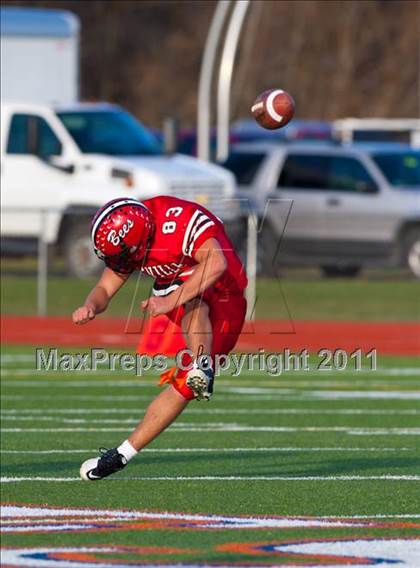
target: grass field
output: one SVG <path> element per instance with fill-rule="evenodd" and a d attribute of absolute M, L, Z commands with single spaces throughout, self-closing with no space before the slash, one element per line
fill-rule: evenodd
<path fill-rule="evenodd" d="M 101 482 L 89 483 L 78 480 L 79 463 L 95 455 L 99 446 L 113 447 L 124 439 L 156 392 L 156 376 L 136 377 L 129 373 L 35 373 L 33 348 L 16 346 L 2 350 L 2 503 L 37 505 L 36 509 L 5 508 L 3 514 L 3 565 L 48 566 L 157 565 L 335 566 L 352 562 L 354 566 L 405 561 L 404 566 L 420 566 L 420 445 L 420 359 L 379 356 L 377 371 L 364 370 L 326 373 L 317 371 L 284 373 L 280 378 L 251 372 L 238 378 L 220 377 L 212 403 L 192 403 L 176 423 L 121 473 Z"/>
<path fill-rule="evenodd" d="M 341 279 L 321 279 L 315 276 L 313 271 L 294 270 L 277 280 L 259 279 L 257 283 L 257 295 L 256 314 L 258 318 L 281 319 L 291 319 L 318 320 L 412 321 L 420 320 L 419 282 L 411 279 L 357 279 L 353 280 Z M 33 276 L 23 277 L 3 274 L 1 292 L 2 314 L 25 315 L 36 315 L 37 282 Z M 69 315 L 85 298 L 96 281 L 59 277 L 51 277 L 48 281 L 48 315 Z M 140 279 L 138 288 L 136 288 L 137 280 L 133 275 L 124 288 L 112 301 L 107 312 L 109 316 L 124 317 L 128 314 L 133 297 L 138 307 L 140 300 L 149 296 L 152 282 L 147 279 Z"/>

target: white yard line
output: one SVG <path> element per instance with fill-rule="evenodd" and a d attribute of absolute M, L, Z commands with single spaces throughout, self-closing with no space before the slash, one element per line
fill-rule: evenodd
<path fill-rule="evenodd" d="M 292 452 L 296 453 L 315 452 L 385 452 L 413 451 L 415 448 L 399 447 L 296 447 L 289 447 L 271 447 L 249 448 L 245 447 L 223 448 L 158 448 L 159 449 L 147 448 L 143 449 L 142 452 L 153 453 L 262 453 L 266 453 L 270 452 L 275 453 Z M 34 454 L 67 454 L 90 453 L 98 453 L 98 448 L 91 449 L 59 449 L 37 450 L 0 450 L 0 454 L 15 454 L 19 455 Z"/>
<path fill-rule="evenodd" d="M 411 376 L 418 377 L 420 374 L 420 366 L 406 367 L 384 367 L 378 366 L 376 370 L 371 369 L 368 362 L 364 362 L 360 370 L 356 369 L 349 364 L 346 370 L 338 371 L 332 368 L 323 370 L 319 368 L 319 365 L 310 364 L 308 369 L 298 369 L 294 370 L 291 364 L 289 370 L 283 369 L 282 375 L 269 374 L 268 371 L 247 369 L 243 368 L 239 378 L 245 379 L 252 376 L 259 376 L 274 380 L 286 376 L 289 378 L 294 377 L 304 379 L 311 375 L 316 374 L 320 377 L 325 377 L 327 381 L 329 376 L 353 376 L 360 377 L 368 375 L 373 378 L 381 375 L 398 376 Z M 232 365 L 224 376 L 230 376 L 236 368 Z"/>
<path fill-rule="evenodd" d="M 222 476 L 155 476 L 133 477 L 114 477 L 108 479 L 112 481 L 368 481 L 372 480 L 385 481 L 420 481 L 420 475 L 386 475 L 368 475 L 364 476 L 354 475 L 332 476 Z M 24 481 L 34 482 L 39 481 L 52 482 L 81 482 L 82 480 L 78 477 L 42 477 L 38 476 L 26 477 L 15 477 L 1 476 L 0 483 L 26 482 Z"/>
<path fill-rule="evenodd" d="M 30 395 L 30 401 L 37 400 L 43 401 L 52 400 L 71 400 L 92 401 L 96 402 L 101 401 L 111 401 L 118 402 L 122 401 L 126 402 L 129 401 L 133 402 L 142 401 L 148 401 L 150 402 L 153 395 L 137 395 L 139 394 L 130 395 L 73 395 L 69 393 L 65 395 Z M 28 400 L 28 395 L 13 395 L 1 394 L 1 400 Z"/>
<path fill-rule="evenodd" d="M 105 381 L 95 379 L 91 381 L 72 380 L 69 373 L 64 380 L 52 377 L 52 379 L 47 381 L 43 380 L 38 380 L 36 377 L 42 373 L 34 372 L 34 378 L 29 380 L 24 380 L 22 379 L 14 381 L 8 380 L 2 380 L 1 385 L 6 388 L 52 388 L 72 388 L 83 387 L 101 388 L 105 387 L 110 388 L 152 388 L 156 386 L 156 380 L 152 381 L 150 380 L 146 381 L 143 377 L 138 377 L 137 380 L 130 380 L 122 379 L 116 376 L 114 380 Z"/>
<path fill-rule="evenodd" d="M 420 400 L 420 391 L 385 391 L 365 392 L 325 391 L 319 395 L 315 392 L 310 393 L 304 390 L 305 395 L 297 396 L 284 396 L 279 388 L 275 394 L 263 395 L 251 395 L 241 396 L 239 393 L 234 396 L 224 395 L 220 398 L 224 402 L 233 402 L 237 403 L 271 401 L 292 402 L 312 402 L 322 400 L 329 400 L 331 401 L 345 399 L 364 400 L 362 399 L 379 400 Z M 43 401 L 50 400 L 56 401 L 58 400 L 73 401 L 73 400 L 98 402 L 103 401 L 129 401 L 133 402 L 144 401 L 151 401 L 153 394 L 147 395 L 140 395 L 136 393 L 129 395 L 76 395 L 69 393 L 65 395 L 30 395 L 30 401 L 39 400 Z M 16 395 L 2 394 L 2 400 L 28 400 L 28 395 Z"/>
<path fill-rule="evenodd" d="M 234 408 L 222 409 L 214 408 L 210 409 L 202 408 L 197 409 L 189 408 L 184 411 L 184 415 L 191 414 L 195 414 L 199 415 L 206 414 L 214 415 L 212 414 L 229 415 L 233 414 L 242 415 L 304 415 L 308 414 L 317 415 L 327 414 L 332 415 L 420 415 L 420 407 L 417 409 L 404 409 L 400 410 L 390 409 L 366 409 L 348 408 L 328 409 L 284 408 L 275 409 L 259 408 L 252 408 Z M 87 414 L 91 415 L 100 414 L 130 414 L 134 412 L 142 413 L 147 408 L 67 408 L 50 408 L 46 409 L 20 409 L 16 408 L 10 409 L 2 409 L 0 418 L 5 419 L 15 415 L 20 415 L 15 419 L 29 420 L 27 419 L 41 420 L 37 415 L 54 414 L 68 414 L 83 415 Z M 50 420 L 49 416 L 44 418 Z M 25 413 L 23 417 L 21 413 Z"/>
<path fill-rule="evenodd" d="M 85 408 L 54 408 L 50 407 L 45 409 L 41 408 L 9 408 L 1 410 L 1 416 L 14 415 L 22 413 L 31 413 L 31 415 L 60 414 L 84 414 L 88 413 L 93 414 L 125 414 L 144 410 L 145 408 L 103 408 L 100 409 L 87 407 Z"/>
<path fill-rule="evenodd" d="M 280 382 L 283 386 L 292 387 L 312 387 L 317 386 L 322 387 L 347 386 L 351 388 L 355 386 L 360 387 L 366 386 L 367 381 L 366 378 L 354 378 L 364 374 L 363 372 L 349 371 L 332 371 L 331 374 L 334 378 L 330 379 L 326 373 L 318 372 L 314 371 L 313 374 L 317 376 L 317 379 L 313 379 L 308 376 L 302 377 L 297 373 L 291 371 L 285 380 L 284 375 L 277 377 L 273 377 L 271 381 L 263 378 L 246 377 L 242 376 L 225 379 L 226 375 L 220 378 L 224 385 L 231 386 L 237 386 L 239 383 L 246 386 L 255 384 L 255 380 L 258 380 L 258 386 L 263 387 L 276 387 Z M 365 371 L 369 376 L 369 385 L 379 386 L 384 385 L 413 385 L 420 384 L 420 367 L 418 368 L 408 369 L 415 379 L 402 377 L 397 380 L 393 378 L 388 380 L 375 375 L 383 373 L 379 370 L 372 375 L 372 371 Z M 393 377 L 399 375 L 392 373 Z M 320 380 L 320 376 L 325 377 Z"/>
<path fill-rule="evenodd" d="M 218 386 L 218 392 L 225 393 L 233 393 L 239 395 L 276 395 L 281 396 L 286 393 L 297 395 L 301 393 L 309 394 L 311 398 L 407 398 L 420 400 L 420 390 L 416 390 L 412 391 L 408 390 L 340 390 L 322 389 L 314 390 L 284 388 L 280 379 L 278 386 L 274 388 L 259 387 L 251 386 L 225 386 L 222 381 Z M 69 379 L 63 380 L 40 381 L 36 379 L 30 380 L 6 381 L 2 381 L 2 386 L 9 388 L 31 388 L 35 389 L 52 387 L 61 389 L 82 387 L 97 388 L 151 388 L 157 387 L 155 381 L 145 381 L 140 378 L 136 380 L 124 380 L 117 377 L 115 380 L 105 381 L 99 380 L 87 381 L 76 381 Z M 395 383 L 390 386 L 396 386 Z"/>
<path fill-rule="evenodd" d="M 357 435 L 420 435 L 420 428 L 364 428 L 339 426 L 333 427 L 302 427 L 286 426 L 272 427 L 230 424 L 219 423 L 219 425 L 212 423 L 208 425 L 192 426 L 188 424 L 176 423 L 165 432 L 168 432 L 257 432 L 284 432 L 288 433 L 293 432 L 340 432 Z M 59 428 L 2 428 L 2 433 L 29 433 L 33 432 L 40 433 L 63 432 L 120 432 L 127 431 L 127 428 L 103 428 L 61 427 Z"/>
<path fill-rule="evenodd" d="M 310 398 L 315 399 L 371 399 L 390 399 L 413 400 L 420 400 L 420 391 L 391 390 L 387 391 L 379 391 L 375 390 L 369 391 L 348 391 L 318 390 L 311 393 Z"/>
<path fill-rule="evenodd" d="M 25 362 L 29 362 L 33 363 L 35 360 L 35 355 L 34 353 L 30 354 L 22 353 L 15 353 L 13 354 L 3 353 L 0 358 L 1 365 L 10 363 Z"/>
<path fill-rule="evenodd" d="M 375 514 L 373 515 L 367 515 L 347 516 L 339 515 L 312 517 L 287 517 L 283 521 L 280 517 L 273 520 L 265 518 L 261 519 L 253 517 L 238 518 L 236 522 L 241 525 L 237 528 L 249 528 L 249 523 L 255 523 L 259 526 L 270 528 L 275 525 L 281 528 L 288 526 L 294 528 L 300 523 L 309 526 L 314 526 L 312 523 L 325 520 L 328 528 L 334 527 L 334 525 L 343 526 L 339 521 L 352 520 L 359 521 L 378 519 L 416 519 L 420 518 L 420 514 Z M 76 523 L 101 522 L 113 522 L 121 520 L 130 520 L 133 518 L 172 518 L 170 514 L 163 514 L 159 517 L 159 514 L 133 514 L 132 517 L 126 517 L 117 513 L 115 518 L 110 515 L 101 517 L 97 516 L 101 511 L 96 512 L 92 511 L 94 515 L 83 517 L 75 516 Z M 47 521 L 52 525 L 46 525 L 46 529 L 50 530 L 67 522 L 61 520 L 61 514 L 58 518 L 50 517 L 38 519 L 30 518 L 30 524 L 44 526 Z M 11 519 L 7 518 L 3 521 L 0 521 L 0 526 L 5 527 L 10 527 L 17 525 L 25 524 L 19 532 L 27 531 L 27 518 L 19 519 Z M 219 520 L 218 516 L 208 517 L 197 515 L 197 520 L 207 520 L 213 522 Z M 179 515 L 173 514 L 173 518 L 188 519 L 190 517 L 195 517 L 195 515 Z M 228 517 L 229 528 L 232 528 L 232 520 Z M 73 518 L 68 526 L 74 528 Z M 358 526 L 353 523 L 348 528 L 354 528 Z M 363 524 L 363 528 L 369 527 L 367 524 Z M 68 515 L 68 510 L 63 511 Z M 84 513 L 89 515 L 90 511 Z"/>
<path fill-rule="evenodd" d="M 37 385 L 45 387 L 55 384 L 82 386 L 94 384 L 108 386 L 116 383 L 137 386 L 152 386 L 158 381 L 160 373 L 150 374 L 141 374 L 137 375 L 133 372 L 101 371 L 86 371 L 82 372 L 70 371 L 63 372 L 53 371 L 44 371 L 16 369 L 2 369 L 0 382 L 4 386 L 30 386 Z M 345 372 L 338 372 L 330 379 L 326 378 L 319 380 L 318 375 L 306 376 L 304 380 L 295 374 L 291 377 L 277 376 L 269 380 L 255 376 L 247 378 L 239 376 L 227 379 L 225 375 L 215 377 L 219 385 L 227 388 L 274 389 L 281 387 L 297 388 L 330 387 L 348 388 L 363 387 L 367 384 L 374 386 L 387 386 L 398 385 L 403 387 L 411 385 L 416 386 L 420 384 L 419 374 L 420 368 L 410 378 L 398 377 L 397 373 L 388 379 L 381 376 L 370 376 L 366 378 L 355 378 L 344 374 Z"/>
<path fill-rule="evenodd" d="M 330 402 L 340 401 L 342 399 L 350 399 L 361 400 L 366 399 L 378 401 L 385 400 L 420 400 L 420 392 L 416 391 L 414 396 L 409 391 L 397 391 L 397 393 L 382 392 L 376 397 L 371 395 L 367 396 L 348 396 L 352 393 L 344 393 L 343 398 L 338 391 L 338 396 L 319 397 L 313 396 L 283 396 L 280 392 L 276 395 L 272 394 L 265 396 L 261 395 L 257 396 L 237 396 L 221 395 L 218 399 L 222 402 L 231 402 L 237 404 L 245 404 L 251 402 L 276 402 L 280 403 L 297 402 L 317 402 L 324 398 Z M 140 395 L 136 393 L 129 395 L 81 395 L 69 393 L 64 395 L 30 395 L 30 401 L 54 401 L 63 400 L 67 402 L 74 401 L 93 402 L 97 403 L 102 402 L 129 402 L 136 403 L 145 401 L 150 402 L 153 397 L 153 392 L 149 395 Z M 17 395 L 1 394 L 2 401 L 28 401 L 28 395 Z M 156 388 L 155 393 L 160 391 Z M 216 388 L 216 397 L 218 392 Z"/>
<path fill-rule="evenodd" d="M 20 416 L 12 415 L 1 416 L 1 423 L 11 422 L 13 423 L 20 422 L 55 422 L 61 424 L 92 424 L 109 425 L 116 424 L 121 426 L 126 424 L 135 426 L 142 416 L 142 412 L 140 410 L 137 415 L 126 418 L 125 417 L 111 418 L 74 418 L 62 416 L 44 416 L 24 415 Z M 199 420 L 193 421 L 187 423 L 188 426 L 194 426 L 201 427 L 205 425 L 202 421 Z M 258 415 L 258 413 L 240 413 L 245 419 L 248 414 Z M 213 426 L 217 425 L 217 422 L 209 422 L 208 425 Z M 232 414 L 239 414 L 237 413 L 224 412 L 223 415 Z M 202 413 L 208 416 L 212 414 L 211 412 L 207 413 Z M 185 412 L 184 417 L 191 413 Z M 340 415 L 340 412 L 336 412 L 335 415 Z M 322 411 L 316 414 L 322 415 Z M 220 416 L 221 413 L 214 413 Z M 179 422 L 173 426 L 179 425 Z"/>
<path fill-rule="evenodd" d="M 372 515 L 359 515 L 355 516 L 351 515 L 345 516 L 347 515 L 334 515 L 333 518 L 336 519 L 349 519 L 347 520 L 356 519 L 374 519 L 397 518 L 395 519 L 402 518 L 410 518 L 415 519 L 420 518 L 420 514 L 412 514 L 414 515 L 406 514 L 374 514 Z M 317 518 L 324 519 L 329 519 L 332 517 L 325 516 L 321 516 Z"/>
<path fill-rule="evenodd" d="M 271 375 L 266 371 L 257 369 L 253 370 L 243 369 L 239 377 L 232 377 L 231 373 L 235 372 L 235 368 L 232 364 L 230 370 L 223 374 L 225 378 L 230 377 L 233 386 L 237 380 L 249 380 L 253 376 L 264 377 L 265 379 L 280 380 L 285 376 L 289 378 L 294 377 L 293 381 L 306 381 L 310 375 L 317 375 L 325 378 L 325 383 L 329 381 L 329 376 L 334 375 L 334 379 L 338 376 L 342 376 L 344 381 L 349 375 L 359 377 L 369 375 L 373 381 L 380 380 L 379 375 L 403 377 L 420 377 L 420 367 L 379 367 L 376 371 L 372 371 L 367 364 L 360 370 L 349 368 L 343 371 L 327 370 L 321 370 L 317 367 L 312 365 L 306 370 L 284 370 L 281 375 Z M 9 364 L 23 362 L 32 362 L 33 366 L 9 367 L 1 366 L 0 370 L 3 375 L 8 376 L 24 376 L 30 374 L 34 374 L 38 376 L 45 376 L 55 374 L 55 376 L 75 376 L 80 377 L 86 375 L 87 372 L 96 376 L 104 375 L 129 376 L 133 376 L 134 371 L 124 371 L 118 368 L 114 370 L 100 367 L 95 370 L 69 370 L 59 369 L 56 371 L 49 369 L 37 370 L 35 366 L 35 355 L 15 360 L 1 358 L 1 363 Z M 143 377 L 150 380 L 153 375 L 149 370 Z M 174 361 L 168 360 L 168 368 L 174 365 Z M 319 383 L 324 385 L 324 378 Z M 267 381 L 263 385 L 270 386 Z M 277 386 L 272 381 L 272 386 Z"/>
<path fill-rule="evenodd" d="M 45 387 L 55 384 L 82 386 L 95 384 L 103 386 L 108 386 L 117 383 L 143 387 L 156 385 L 159 373 L 136 375 L 132 372 L 123 372 L 107 370 L 89 371 L 80 372 L 76 371 L 38 371 L 34 369 L 3 369 L 1 371 L 1 384 L 8 387 L 23 386 L 34 386 Z M 367 379 L 356 379 L 345 371 L 338 372 L 338 378 L 336 374 L 332 380 L 327 378 L 319 380 L 315 370 L 312 375 L 318 379 L 308 377 L 300 378 L 297 373 L 293 371 L 293 378 L 281 376 L 275 377 L 270 380 L 240 376 L 227 379 L 226 375 L 215 377 L 220 387 L 244 388 L 277 389 L 283 387 L 295 389 L 321 387 L 336 387 L 345 388 L 364 387 L 368 383 L 374 387 L 385 386 L 395 386 L 420 385 L 420 380 L 417 379 L 420 373 L 420 368 L 412 370 L 414 379 L 410 378 L 386 379 L 382 377 L 375 377 L 371 376 Z M 101 376 L 112 377 L 112 379 L 102 379 Z M 258 388 L 255 384 L 256 379 L 258 383 Z M 325 377 L 325 372 L 320 374 Z M 395 373 L 392 377 L 399 375 Z"/>

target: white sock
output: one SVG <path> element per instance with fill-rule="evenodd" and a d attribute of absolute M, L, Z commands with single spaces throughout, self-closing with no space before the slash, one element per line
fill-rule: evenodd
<path fill-rule="evenodd" d="M 137 455 L 138 451 L 131 444 L 128 440 L 125 440 L 117 449 L 118 453 L 122 454 L 125 458 L 127 462 Z"/>

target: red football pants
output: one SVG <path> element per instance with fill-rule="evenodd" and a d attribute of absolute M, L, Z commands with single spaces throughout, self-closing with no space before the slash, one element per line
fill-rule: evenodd
<path fill-rule="evenodd" d="M 209 306 L 209 317 L 212 329 L 212 345 L 211 354 L 213 358 L 216 355 L 228 355 L 237 343 L 245 318 L 247 302 L 243 295 L 217 291 L 213 288 L 209 288 L 203 295 L 202 300 Z M 185 385 L 185 378 L 188 371 L 179 369 L 173 386 L 188 400 L 194 399 L 194 395 L 190 388 Z M 186 309 L 182 306 L 169 313 L 168 316 L 171 320 L 180 325 Z"/>

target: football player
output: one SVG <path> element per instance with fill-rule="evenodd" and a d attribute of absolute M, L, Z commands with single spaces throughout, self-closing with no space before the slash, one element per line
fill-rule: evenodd
<path fill-rule="evenodd" d="M 152 296 L 142 302 L 142 307 L 152 317 L 165 314 L 182 328 L 187 344 L 193 355 L 187 370 L 175 369 L 166 373 L 165 378 L 171 385 L 153 400 L 137 427 L 119 447 L 101 451 L 101 457 L 85 461 L 81 469 L 82 478 L 92 480 L 101 479 L 123 468 L 134 456 L 172 423 L 192 399 L 209 400 L 213 392 L 213 374 L 212 362 L 215 355 L 227 355 L 235 345 L 243 325 L 246 309 L 246 301 L 243 293 L 247 283 L 245 271 L 224 230 L 222 222 L 209 211 L 195 203 L 169 196 L 160 196 L 141 202 L 130 198 L 116 199 L 103 206 L 96 214 L 92 223 L 92 236 L 95 253 L 104 261 L 106 266 L 98 282 L 86 298 L 84 305 L 73 311 L 73 322 L 84 325 L 106 309 L 111 299 L 127 280 L 132 272 L 137 270 L 154 277 Z"/>

